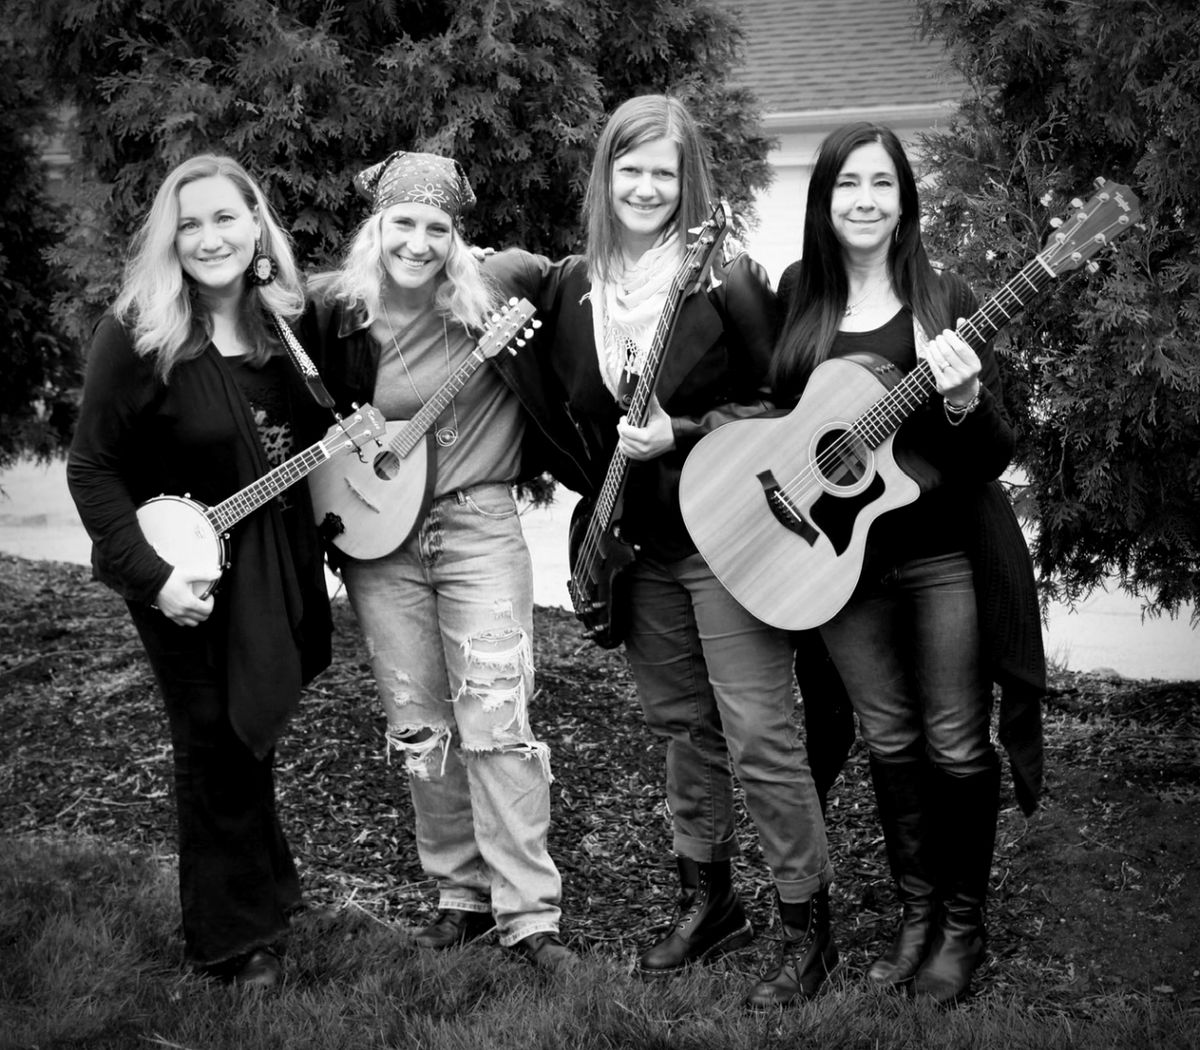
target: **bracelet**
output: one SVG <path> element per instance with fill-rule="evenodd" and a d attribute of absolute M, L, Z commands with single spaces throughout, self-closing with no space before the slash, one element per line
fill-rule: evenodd
<path fill-rule="evenodd" d="M 964 405 L 960 406 L 952 404 L 949 400 L 943 398 L 943 407 L 948 423 L 953 426 L 957 426 L 961 424 L 968 414 L 974 411 L 980 404 L 980 392 L 979 391 Z"/>

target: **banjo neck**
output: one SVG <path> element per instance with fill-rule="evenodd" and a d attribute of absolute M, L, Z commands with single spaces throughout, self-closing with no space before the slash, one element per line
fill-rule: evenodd
<path fill-rule="evenodd" d="M 272 470 L 261 478 L 219 503 L 204 510 L 205 515 L 217 534 L 228 532 L 236 523 L 303 478 L 319 465 L 332 457 L 336 449 L 340 449 L 344 443 L 343 436 L 339 433 L 333 437 L 319 441 Z"/>

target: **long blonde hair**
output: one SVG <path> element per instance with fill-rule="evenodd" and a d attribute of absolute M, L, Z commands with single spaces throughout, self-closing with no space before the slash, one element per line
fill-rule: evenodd
<path fill-rule="evenodd" d="M 382 257 L 382 225 L 384 211 L 372 213 L 359 225 L 339 269 L 313 277 L 311 287 L 329 304 L 341 302 L 349 306 L 360 306 L 365 310 L 367 324 L 379 317 L 383 290 L 388 277 Z M 491 286 L 456 226 L 451 223 L 451 240 L 445 263 L 435 291 L 435 309 L 441 316 L 455 320 L 470 331 L 477 331 L 484 326 L 489 312 L 500 298 L 499 292 Z"/>
<path fill-rule="evenodd" d="M 290 320 L 300 315 L 304 305 L 303 289 L 289 238 L 257 183 L 234 158 L 212 154 L 201 154 L 184 161 L 167 175 L 155 196 L 148 215 L 132 239 L 122 286 L 113 305 L 114 316 L 132 331 L 135 351 L 142 356 L 154 356 L 157 374 L 166 382 L 175 365 L 203 353 L 212 331 L 202 300 L 195 295 L 193 282 L 184 272 L 175 245 L 179 216 L 179 192 L 186 184 L 218 175 L 230 180 L 259 221 L 261 247 L 277 263 L 278 275 L 270 285 L 248 286 L 241 299 L 238 327 L 250 350 L 250 359 L 260 363 L 276 351 L 278 344 L 270 321 L 275 311 Z"/>

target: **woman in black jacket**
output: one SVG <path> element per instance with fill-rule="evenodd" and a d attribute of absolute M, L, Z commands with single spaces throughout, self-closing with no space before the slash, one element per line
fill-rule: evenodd
<path fill-rule="evenodd" d="M 272 316 L 297 317 L 304 299 L 288 240 L 254 180 L 231 158 L 205 155 L 183 162 L 166 177 L 137 236 L 117 301 L 96 327 L 88 358 L 83 401 L 66 471 L 71 493 L 92 541 L 94 576 L 124 596 L 164 696 L 173 747 L 179 840 L 179 877 L 186 956 L 200 970 L 251 987 L 272 988 L 283 974 L 279 951 L 292 912 L 303 906 L 297 874 L 276 813 L 272 766 L 274 743 L 298 700 L 301 687 L 329 663 L 331 624 L 321 555 L 305 486 L 294 486 L 233 527 L 229 563 L 216 593 L 201 597 L 215 573 L 165 561 L 142 533 L 136 513 L 139 504 L 165 493 L 215 504 L 251 484 L 319 437 L 332 418 L 315 404 L 279 340 Z"/>
<path fill-rule="evenodd" d="M 827 358 L 851 356 L 884 377 L 908 373 L 923 357 L 936 380 L 936 393 L 901 426 L 896 438 L 897 461 L 922 487 L 916 501 L 882 515 L 868 532 L 861 580 L 846 606 L 819 630 L 853 704 L 865 740 L 893 878 L 904 910 L 895 939 L 867 974 L 878 985 L 907 985 L 940 1002 L 956 1001 L 965 992 L 985 949 L 984 909 L 998 812 L 999 764 L 989 731 L 993 679 L 1015 668 L 1034 707 L 1025 709 L 1022 728 L 1029 746 L 1016 767 L 1025 780 L 1023 800 L 1035 797 L 1038 769 L 1036 698 L 1043 673 L 1031 565 L 1012 512 L 993 484 L 1013 456 L 1014 434 L 1003 409 L 999 371 L 990 343 L 975 350 L 952 329 L 977 308 L 963 280 L 932 268 L 921 242 L 917 188 L 911 167 L 896 136 L 886 128 L 860 122 L 837 129 L 822 144 L 809 186 L 802 261 L 789 268 L 780 284 L 787 312 L 772 368 L 779 401 L 795 401 L 815 367 Z M 997 623 L 995 597 L 998 586 L 1019 597 Z M 1020 635 L 1024 652 L 1000 652 Z"/>
<path fill-rule="evenodd" d="M 618 620 L 628 623 L 625 645 L 648 728 L 667 743 L 666 785 L 681 889 L 676 922 L 637 960 L 639 974 L 660 977 L 749 943 L 753 934 L 732 883 L 731 861 L 740 851 L 734 829 L 732 763 L 775 882 L 783 926 L 782 951 L 747 997 L 752 1007 L 785 1005 L 814 994 L 837 961 L 829 920 L 828 887 L 832 877 L 821 810 L 793 715 L 793 648 L 787 635 L 756 620 L 731 598 L 697 552 L 681 519 L 677 486 L 685 456 L 700 437 L 726 420 L 759 412 L 774 330 L 774 298 L 763 270 L 741 251 L 726 251 L 702 286 L 683 298 L 657 381 L 646 426 L 634 426 L 624 417 L 626 400 L 646 363 L 673 279 L 683 262 L 688 232 L 709 217 L 714 201 L 699 131 L 684 105 L 669 97 L 653 95 L 628 100 L 611 115 L 598 143 L 585 203 L 588 232 L 587 254 L 561 263 L 545 370 L 588 448 L 593 487 L 598 487 L 617 449 L 631 461 L 619 521 L 621 538 L 638 551 L 615 593 Z"/>

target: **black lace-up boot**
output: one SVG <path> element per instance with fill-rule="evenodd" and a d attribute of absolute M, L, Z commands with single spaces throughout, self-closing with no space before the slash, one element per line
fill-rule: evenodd
<path fill-rule="evenodd" d="M 779 955 L 775 966 L 762 974 L 745 999 L 745 1005 L 753 1009 L 784 1007 L 814 996 L 838 963 L 838 952 L 832 938 L 828 887 L 822 887 L 810 901 L 798 904 L 779 901 L 781 928 Z"/>
<path fill-rule="evenodd" d="M 752 928 L 732 887 L 731 865 L 729 861 L 701 863 L 678 856 L 680 889 L 675 920 L 666 936 L 642 954 L 638 961 L 637 972 L 646 977 L 664 976 L 679 972 L 690 964 L 714 959 L 748 944 L 753 938 Z"/>

